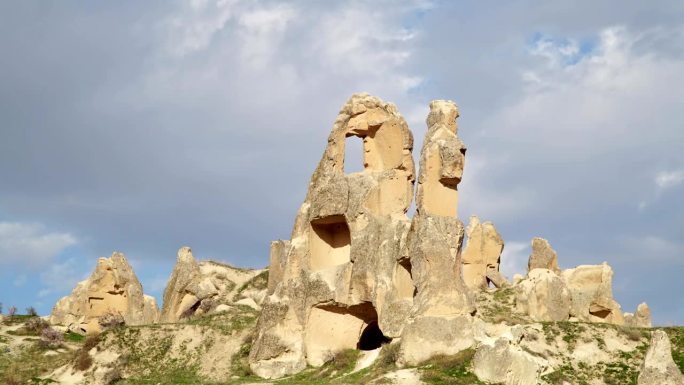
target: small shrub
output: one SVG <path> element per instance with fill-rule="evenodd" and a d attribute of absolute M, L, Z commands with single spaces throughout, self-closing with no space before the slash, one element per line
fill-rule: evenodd
<path fill-rule="evenodd" d="M 43 319 L 39 317 L 31 317 L 25 325 L 26 330 L 30 333 L 36 335 L 41 335 L 44 329 L 46 329 L 50 327 L 49 323 Z"/>
<path fill-rule="evenodd" d="M 100 343 L 101 339 L 100 335 L 99 334 L 95 334 L 87 337 L 86 338 L 83 346 L 82 349 L 83 350 L 87 352 L 98 345 Z"/>
<path fill-rule="evenodd" d="M 336 370 L 345 372 L 350 371 L 354 368 L 359 355 L 359 350 L 353 349 L 348 349 L 338 353 L 333 357 L 332 361 L 332 365 Z"/>
<path fill-rule="evenodd" d="M 0 314 L 2 314 L 3 310 L 3 305 L 0 301 Z"/>
<path fill-rule="evenodd" d="M 399 353 L 400 343 L 391 343 L 383 345 L 381 350 L 376 364 L 379 368 L 383 369 L 387 369 L 394 368 L 399 357 Z"/>
<path fill-rule="evenodd" d="M 11 306 L 8 310 L 8 315 L 9 317 L 13 317 L 16 313 L 17 309 L 15 306 Z"/>
<path fill-rule="evenodd" d="M 40 339 L 39 343 L 43 348 L 47 348 L 54 349 L 59 348 L 64 342 L 64 337 L 62 333 L 50 327 L 47 327 L 42 330 Z"/>
<path fill-rule="evenodd" d="M 32 306 L 26 308 L 26 314 L 31 317 L 35 317 L 38 316 L 37 310 Z"/>
<path fill-rule="evenodd" d="M 98 322 L 100 326 L 104 329 L 108 329 L 125 325 L 125 321 L 123 317 L 120 313 L 108 312 L 98 318 Z"/>
<path fill-rule="evenodd" d="M 89 354 L 87 350 L 83 349 L 83 350 L 79 351 L 78 355 L 77 355 L 75 364 L 74 365 L 76 369 L 80 371 L 84 371 L 88 369 L 92 366 L 93 362 L 93 361 Z"/>

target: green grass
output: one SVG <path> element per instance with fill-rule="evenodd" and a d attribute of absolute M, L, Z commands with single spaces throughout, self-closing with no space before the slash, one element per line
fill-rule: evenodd
<path fill-rule="evenodd" d="M 0 383 L 5 384 L 15 384 L 38 383 L 37 377 L 47 374 L 58 367 L 63 365 L 70 361 L 72 356 L 72 352 L 59 353 L 55 355 L 45 356 L 46 349 L 41 348 L 38 344 L 33 342 L 21 349 L 13 352 L 13 354 L 0 350 Z"/>
<path fill-rule="evenodd" d="M 484 385 L 485 383 L 478 380 L 474 373 L 470 371 L 471 363 L 475 353 L 474 349 L 468 349 L 452 356 L 445 356 L 435 357 L 431 359 L 429 364 L 421 367 L 422 377 L 422 381 L 428 384 L 443 385 Z"/>
<path fill-rule="evenodd" d="M 81 343 L 85 341 L 86 337 L 86 336 L 76 333 L 70 332 L 72 331 L 68 331 L 64 334 L 64 338 L 66 342 Z"/>
<path fill-rule="evenodd" d="M 668 335 L 671 342 L 672 348 L 672 355 L 673 359 L 678 366 L 680 371 L 684 372 L 684 327 L 680 326 L 681 327 L 670 327 L 662 328 Z"/>

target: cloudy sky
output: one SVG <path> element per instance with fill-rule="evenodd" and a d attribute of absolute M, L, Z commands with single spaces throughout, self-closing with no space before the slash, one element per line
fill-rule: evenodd
<path fill-rule="evenodd" d="M 269 240 L 289 237 L 293 220 L 340 106 L 354 92 L 366 91 L 397 104 L 421 144 L 429 100 L 453 99 L 461 106 L 460 135 L 468 147 L 459 213 L 466 222 L 471 213 L 494 222 L 506 241 L 502 268 L 507 275 L 524 271 L 532 236 L 546 237 L 558 252 L 561 268 L 608 261 L 615 270 L 614 292 L 624 311 L 633 311 L 641 300 L 650 304 L 657 324 L 684 324 L 684 139 L 684 1 L 604 1 L 542 2 L 520 1 L 360 1 L 344 2 L 223 0 L 99 2 L 0 1 L 0 302 L 22 308 L 32 305 L 46 315 L 56 300 L 92 271 L 98 257 L 122 250 L 132 262 L 147 292 L 160 297 L 180 246 L 191 245 L 197 258 L 216 259 L 240 266 L 267 266 Z"/>

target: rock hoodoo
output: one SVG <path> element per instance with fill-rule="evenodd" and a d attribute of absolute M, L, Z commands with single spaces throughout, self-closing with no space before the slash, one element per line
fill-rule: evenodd
<path fill-rule="evenodd" d="M 272 293 L 265 301 L 250 356 L 251 369 L 262 377 L 278 377 L 301 370 L 307 365 L 320 366 L 338 352 L 350 348 L 374 349 L 389 339 L 400 335 L 413 304 L 414 289 L 412 263 L 405 251 L 406 239 L 411 223 L 406 214 L 413 198 L 414 166 L 412 155 L 413 137 L 405 121 L 394 105 L 365 94 L 356 94 L 343 106 L 334 124 L 323 156 L 311 179 L 306 199 L 298 211 L 290 242 L 282 241 L 273 244 L 271 257 L 274 274 L 269 285 Z M 345 175 L 345 143 L 351 140 L 362 140 L 364 171 Z"/>
<path fill-rule="evenodd" d="M 221 310 L 221 306 L 229 306 L 233 304 L 242 304 L 258 309 L 266 293 L 266 277 L 263 278 L 263 282 L 253 287 L 246 286 L 250 281 L 256 279 L 264 270 L 241 269 L 212 261 L 204 261 L 198 262 L 194 257 L 190 247 L 182 247 L 178 252 L 177 261 L 164 291 L 163 306 L 161 317 L 161 322 L 173 322 L 214 311 Z"/>
<path fill-rule="evenodd" d="M 267 291 L 249 357 L 250 369 L 260 377 L 275 378 L 295 373 L 309 366 L 320 366 L 346 349 L 375 350 L 387 343 L 397 344 L 396 364 L 415 366 L 438 355 L 452 355 L 475 346 L 476 372 L 482 379 L 509 384 L 533 383 L 557 363 L 531 355 L 520 347 L 522 329 L 527 335 L 536 336 L 541 325 L 522 328 L 489 321 L 515 318 L 527 321 L 575 321 L 623 324 L 625 320 L 619 306 L 612 296 L 612 270 L 608 265 L 582 266 L 560 272 L 556 252 L 544 238 L 533 238 L 527 276 L 517 278 L 511 286 L 499 271 L 504 242 L 493 224 L 473 216 L 466 230 L 457 215 L 459 186 L 463 175 L 466 147 L 457 135 L 458 108 L 452 101 L 431 101 L 416 188 L 416 212 L 411 220 L 406 214 L 412 202 L 414 181 L 413 140 L 411 132 L 394 105 L 367 94 L 355 94 L 344 104 L 334 124 L 323 156 L 311 179 L 307 195 L 295 218 L 291 241 L 272 241 Z M 345 144 L 352 139 L 363 141 L 363 171 L 345 174 Z M 632 325 L 650 324 L 648 307 L 640 305 L 636 314 L 626 317 Z M 197 293 L 183 289 L 192 295 L 187 303 L 196 302 Z M 465 232 L 469 241 L 462 254 Z"/>
<path fill-rule="evenodd" d="M 467 242 L 463 254 L 463 277 L 467 286 L 472 289 L 485 289 L 491 281 L 497 287 L 505 285 L 507 282 L 502 277 L 499 272 L 500 259 L 504 246 L 504 241 L 492 223 L 488 222 L 481 223 L 477 216 L 471 216 L 470 221 L 465 231 L 466 232 Z"/>
<path fill-rule="evenodd" d="M 671 345 L 668 335 L 663 330 L 654 330 L 652 334 L 650 346 L 646 353 L 646 356 L 638 377 L 638 385 L 684 385 L 684 376 L 672 358 Z"/>
<path fill-rule="evenodd" d="M 532 241 L 532 253 L 529 258 L 528 265 L 528 273 L 534 269 L 539 268 L 547 269 L 553 271 L 557 274 L 559 274 L 560 270 L 558 266 L 557 254 L 546 239 L 535 237 Z"/>
<path fill-rule="evenodd" d="M 159 312 L 154 298 L 143 294 L 143 288 L 123 253 L 114 252 L 110 258 L 99 258 L 95 271 L 87 280 L 78 283 L 70 295 L 60 299 L 54 307 L 50 316 L 50 323 L 67 326 L 74 331 L 85 333 L 92 333 L 101 331 L 100 318 L 107 315 L 116 315 L 121 316 L 127 325 L 136 325 L 154 323 L 159 319 Z"/>

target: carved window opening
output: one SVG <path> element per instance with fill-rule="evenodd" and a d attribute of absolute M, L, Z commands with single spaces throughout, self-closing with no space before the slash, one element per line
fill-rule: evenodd
<path fill-rule="evenodd" d="M 361 172 L 365 171 L 364 154 L 364 142 L 363 138 L 356 136 L 348 136 L 345 141 L 345 149 L 344 170 L 345 174 Z"/>
<path fill-rule="evenodd" d="M 329 268 L 350 262 L 351 240 L 350 230 L 343 215 L 336 215 L 311 222 L 310 240 L 310 268 L 315 271 Z"/>

